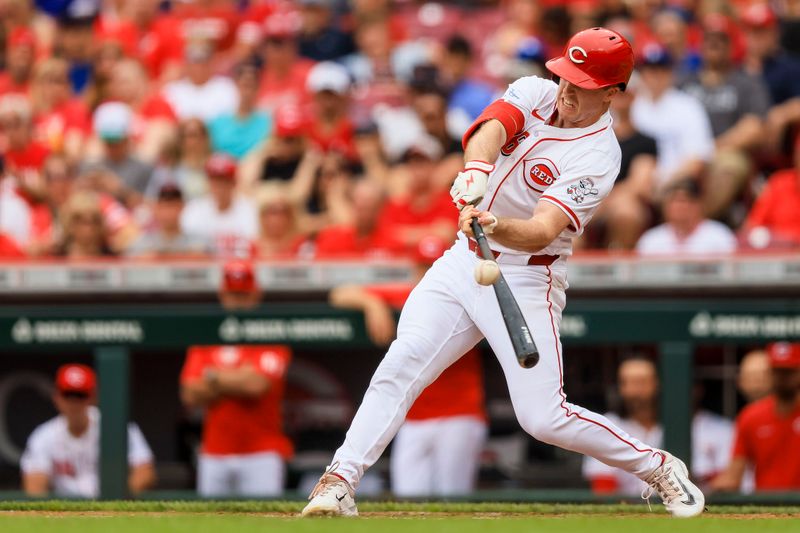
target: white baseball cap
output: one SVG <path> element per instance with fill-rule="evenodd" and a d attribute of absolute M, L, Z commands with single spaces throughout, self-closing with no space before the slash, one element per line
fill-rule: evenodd
<path fill-rule="evenodd" d="M 344 95 L 349 92 L 351 85 L 351 79 L 347 69 L 337 63 L 327 61 L 316 64 L 307 75 L 306 87 L 309 92 L 315 93 L 325 91 L 331 91 L 340 95 Z"/>
<path fill-rule="evenodd" d="M 95 111 L 93 118 L 93 126 L 96 134 L 102 139 L 108 141 L 118 141 L 127 138 L 130 132 L 133 114 L 130 107 L 126 104 L 119 102 L 108 102 L 100 105 Z"/>

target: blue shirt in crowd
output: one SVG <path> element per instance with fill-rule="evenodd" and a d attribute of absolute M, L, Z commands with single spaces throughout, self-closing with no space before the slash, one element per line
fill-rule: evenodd
<path fill-rule="evenodd" d="M 256 111 L 244 118 L 235 113 L 221 116 L 211 120 L 207 125 L 214 151 L 224 152 L 239 160 L 264 140 L 272 129 L 272 119 L 268 114 L 262 111 Z"/>

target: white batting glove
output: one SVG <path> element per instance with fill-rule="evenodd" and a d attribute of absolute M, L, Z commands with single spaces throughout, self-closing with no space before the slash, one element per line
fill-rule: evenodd
<path fill-rule="evenodd" d="M 483 198 L 487 189 L 489 173 L 493 171 L 495 167 L 487 162 L 481 161 L 468 161 L 463 171 L 459 172 L 450 191 L 450 194 L 454 204 L 460 209 L 467 205 L 477 205 Z"/>

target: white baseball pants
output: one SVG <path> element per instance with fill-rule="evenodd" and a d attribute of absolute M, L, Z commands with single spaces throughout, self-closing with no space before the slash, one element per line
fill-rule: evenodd
<path fill-rule="evenodd" d="M 215 455 L 201 454 L 198 458 L 198 471 L 197 475 L 198 493 L 204 497 L 230 497 L 241 496 L 254 498 L 276 496 L 281 494 L 284 488 L 285 468 L 284 460 L 279 454 L 272 452 L 235 455 Z"/>
<path fill-rule="evenodd" d="M 467 494 L 474 489 L 480 457 L 487 435 L 487 425 L 484 420 L 471 416 L 454 416 L 431 419 L 406 421 L 396 435 L 392 448 L 390 467 L 391 490 L 394 494 L 401 497 L 448 496 Z"/>
<path fill-rule="evenodd" d="M 664 461 L 661 453 L 627 434 L 602 416 L 567 402 L 563 387 L 561 343 L 558 334 L 562 311 L 565 305 L 566 263 L 560 259 L 550 266 L 528 266 L 526 256 L 499 256 L 501 269 L 526 319 L 540 353 L 539 365 L 530 370 L 518 365 L 492 286 L 478 286 L 472 273 L 478 258 L 468 249 L 466 238 L 462 237 L 435 263 L 409 297 L 398 322 L 398 336 L 377 369 L 342 445 L 335 453 L 333 463 L 339 462 L 337 471 L 355 487 L 366 469 L 376 461 L 398 431 L 408 410 L 421 391 L 485 336 L 502 366 L 518 421 L 524 430 L 538 440 L 587 455 L 644 478 Z"/>

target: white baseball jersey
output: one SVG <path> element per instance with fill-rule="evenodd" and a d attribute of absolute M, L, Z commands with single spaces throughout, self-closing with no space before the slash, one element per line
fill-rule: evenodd
<path fill-rule="evenodd" d="M 539 202 L 546 201 L 560 208 L 570 219 L 571 225 L 546 248 L 539 253 L 547 255 L 570 255 L 572 250 L 572 238 L 581 234 L 601 202 L 610 192 L 620 169 L 621 151 L 613 129 L 610 113 L 606 112 L 596 123 L 584 128 L 558 128 L 547 124 L 555 112 L 558 85 L 551 81 L 532 76 L 520 79 L 511 84 L 502 98 L 522 111 L 526 121 L 521 132 L 508 140 L 495 164 L 495 169 L 490 175 L 486 196 L 478 206 L 479 210 L 489 210 L 498 217 L 530 218 Z M 525 253 L 507 248 L 495 242 L 491 248 L 501 252 L 513 254 Z"/>
<path fill-rule="evenodd" d="M 53 492 L 59 496 L 72 496 L 94 498 L 99 495 L 99 466 L 100 411 L 95 407 L 89 407 L 89 427 L 83 435 L 76 437 L 69 432 L 65 418 L 60 415 L 38 426 L 30 436 L 20 463 L 21 470 L 25 473 L 39 472 L 48 474 Z M 153 455 L 137 425 L 131 422 L 128 426 L 128 460 L 130 467 L 153 462 Z"/>

